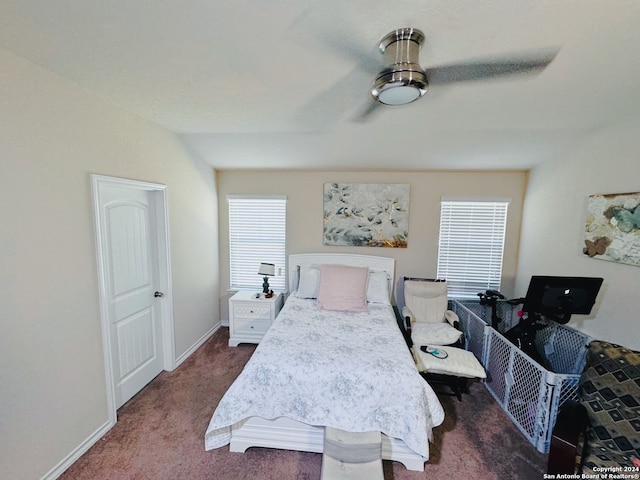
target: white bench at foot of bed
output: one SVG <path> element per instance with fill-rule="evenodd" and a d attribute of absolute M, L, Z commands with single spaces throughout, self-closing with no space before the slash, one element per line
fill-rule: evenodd
<path fill-rule="evenodd" d="M 243 452 L 252 447 L 263 447 L 319 453 L 323 453 L 324 433 L 324 427 L 312 426 L 284 417 L 273 420 L 269 420 L 258 417 L 252 417 L 232 425 L 232 435 L 230 445 L 230 452 Z M 427 459 L 411 450 L 400 440 L 382 434 L 382 458 L 386 460 L 399 461 L 409 470 L 424 471 L 424 464 Z"/>

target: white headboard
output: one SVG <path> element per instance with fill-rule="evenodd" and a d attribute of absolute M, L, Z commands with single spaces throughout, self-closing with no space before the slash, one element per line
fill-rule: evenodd
<path fill-rule="evenodd" d="M 310 266 L 326 264 L 334 264 L 363 267 L 367 267 L 373 271 L 386 271 L 390 278 L 389 287 L 391 297 L 394 283 L 394 272 L 395 260 L 392 258 L 366 255 L 350 254 L 315 253 L 311 254 L 294 254 L 289 256 L 288 265 L 288 290 L 291 294 L 297 287 L 298 283 L 298 266 Z"/>

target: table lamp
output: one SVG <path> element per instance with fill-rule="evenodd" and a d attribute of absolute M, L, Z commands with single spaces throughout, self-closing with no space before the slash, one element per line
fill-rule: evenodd
<path fill-rule="evenodd" d="M 275 276 L 275 265 L 271 263 L 261 263 L 259 269 L 258 274 L 263 276 L 263 293 L 269 293 L 269 287 L 268 276 Z"/>

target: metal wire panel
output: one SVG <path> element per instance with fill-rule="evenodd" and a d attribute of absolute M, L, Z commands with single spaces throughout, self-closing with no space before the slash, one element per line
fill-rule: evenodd
<path fill-rule="evenodd" d="M 461 303 L 455 301 L 450 303 L 450 308 L 458 315 L 460 322 L 460 326 L 465 336 L 466 349 L 473 352 L 480 362 L 484 367 L 484 352 L 487 350 L 484 344 L 486 340 L 486 323 L 482 321 L 478 315 Z"/>
<path fill-rule="evenodd" d="M 576 399 L 578 382 L 584 366 L 587 345 L 592 341 L 590 337 L 567 326 L 551 322 L 536 335 L 536 345 L 545 360 L 545 366 L 540 365 L 502 335 L 501 330 L 507 331 L 519 322 L 518 307 L 499 301 L 497 313 L 502 319 L 499 332 L 490 326 L 491 308 L 472 301 L 459 302 L 454 300 L 451 307 L 458 313 L 468 345 L 480 359 L 487 373 L 485 386 L 513 422 L 540 453 L 548 453 L 552 430 L 556 420 L 558 408 L 569 399 Z"/>

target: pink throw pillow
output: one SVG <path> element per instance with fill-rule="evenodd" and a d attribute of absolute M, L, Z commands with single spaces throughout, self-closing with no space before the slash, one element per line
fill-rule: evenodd
<path fill-rule="evenodd" d="M 320 284 L 317 303 L 319 309 L 344 311 L 361 312 L 367 311 L 366 294 L 368 275 L 368 268 L 339 265 L 320 265 Z"/>

